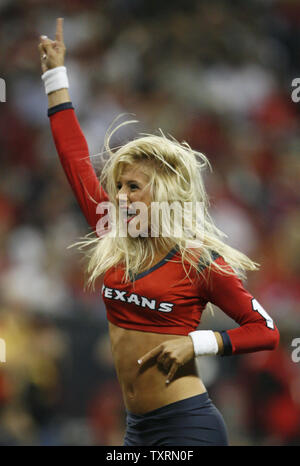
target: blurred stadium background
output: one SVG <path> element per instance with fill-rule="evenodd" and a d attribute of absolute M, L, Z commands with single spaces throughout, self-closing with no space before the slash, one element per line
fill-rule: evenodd
<path fill-rule="evenodd" d="M 274 318 L 281 332 L 279 350 L 228 358 L 202 359 L 200 368 L 212 399 L 225 416 L 232 445 L 300 445 L 300 364 L 292 361 L 292 340 L 300 335 L 300 141 L 299 106 L 291 101 L 291 81 L 300 74 L 300 2 L 289 0 L 208 1 L 82 0 L 0 0 L 1 76 L 7 84 L 7 101 L 0 104 L 0 137 L 1 157 L 0 190 L 0 337 L 6 340 L 8 362 L 0 365 L 0 445 L 122 445 L 125 418 L 124 409 L 110 353 L 105 312 L 99 293 L 83 292 L 84 278 L 82 258 L 76 250 L 66 248 L 88 231 L 58 161 L 47 118 L 47 101 L 43 88 L 37 47 L 40 33 L 53 38 L 56 18 L 63 15 L 71 96 L 92 155 L 100 152 L 105 132 L 115 116 L 123 112 L 136 114 L 140 124 L 117 137 L 120 143 L 140 131 L 153 132 L 159 128 L 207 154 L 214 170 L 206 179 L 215 221 L 228 235 L 228 241 L 262 264 L 260 272 L 249 274 L 246 286 Z M 232 324 L 217 308 L 213 317 L 205 313 L 202 328 L 228 329 Z M 97 170 L 100 164 L 96 155 L 92 160 Z"/>

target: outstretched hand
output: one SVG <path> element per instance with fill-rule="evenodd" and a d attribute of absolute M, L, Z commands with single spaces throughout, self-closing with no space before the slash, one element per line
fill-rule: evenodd
<path fill-rule="evenodd" d="M 142 367 L 152 359 L 157 364 L 159 368 L 163 369 L 167 374 L 166 384 L 169 384 L 174 377 L 178 369 L 189 361 L 194 358 L 194 349 L 192 339 L 188 336 L 184 336 L 180 339 L 168 340 L 153 349 L 138 360 L 138 364 Z"/>
<path fill-rule="evenodd" d="M 38 48 L 40 53 L 42 73 L 43 73 L 50 69 L 60 66 L 64 66 L 64 60 L 66 49 L 64 42 L 63 33 L 63 18 L 57 18 L 56 23 L 56 28 L 55 39 L 54 41 L 43 35 L 40 36 L 40 41 Z"/>

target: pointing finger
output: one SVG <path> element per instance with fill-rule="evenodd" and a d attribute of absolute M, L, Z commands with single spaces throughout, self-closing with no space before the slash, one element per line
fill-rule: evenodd
<path fill-rule="evenodd" d="M 56 29 L 55 40 L 58 42 L 63 42 L 64 38 L 63 37 L 63 24 L 64 18 L 57 18 L 56 23 Z"/>

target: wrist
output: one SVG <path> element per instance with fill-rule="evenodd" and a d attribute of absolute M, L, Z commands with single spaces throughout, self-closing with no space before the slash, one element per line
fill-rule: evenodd
<path fill-rule="evenodd" d="M 51 108 L 56 106 L 67 102 L 71 102 L 71 99 L 69 94 L 68 89 L 59 89 L 61 90 L 54 91 L 49 94 L 48 95 L 48 108 Z"/>
<path fill-rule="evenodd" d="M 63 89 L 69 89 L 69 84 L 66 67 L 64 66 L 59 66 L 48 70 L 42 74 L 41 79 L 43 80 L 46 94 L 48 95 L 56 91 Z"/>
<path fill-rule="evenodd" d="M 210 330 L 200 330 L 194 331 L 189 333 L 190 338 L 192 339 L 194 350 L 195 357 L 207 355 L 216 355 L 219 351 L 219 347 L 218 342 L 216 336 L 214 332 Z"/>

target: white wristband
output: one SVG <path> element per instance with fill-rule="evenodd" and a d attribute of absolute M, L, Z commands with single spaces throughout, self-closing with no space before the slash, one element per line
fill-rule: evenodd
<path fill-rule="evenodd" d="M 210 330 L 200 330 L 194 331 L 189 333 L 189 335 L 192 339 L 194 348 L 195 357 L 206 355 L 216 355 L 218 352 L 218 344 L 214 332 Z"/>
<path fill-rule="evenodd" d="M 41 78 L 44 82 L 46 95 L 57 90 L 64 88 L 69 88 L 69 84 L 68 79 L 66 68 L 65 66 L 60 66 L 49 70 L 42 74 Z"/>

